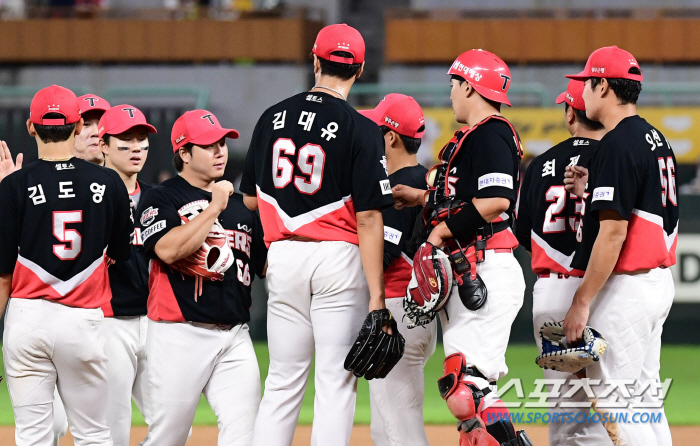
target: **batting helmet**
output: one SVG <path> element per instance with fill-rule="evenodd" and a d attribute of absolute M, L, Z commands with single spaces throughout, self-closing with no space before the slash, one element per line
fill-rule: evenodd
<path fill-rule="evenodd" d="M 463 53 L 455 60 L 448 72 L 449 75 L 456 75 L 464 79 L 471 84 L 480 95 L 490 100 L 511 106 L 511 104 L 506 95 L 510 85 L 511 76 L 509 68 L 502 59 L 490 52 L 479 49 L 474 49 Z"/>

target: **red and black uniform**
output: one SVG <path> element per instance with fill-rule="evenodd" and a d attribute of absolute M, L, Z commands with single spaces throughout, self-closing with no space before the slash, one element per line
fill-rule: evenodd
<path fill-rule="evenodd" d="M 587 167 L 598 146 L 598 141 L 588 138 L 572 137 L 556 145 L 533 160 L 525 173 L 520 191 L 516 213 L 517 217 L 515 232 L 519 243 L 532 253 L 532 269 L 537 274 L 553 273 L 583 277 L 584 271 L 571 267 L 576 245 L 576 234 L 581 218 L 583 200 L 567 192 L 564 187 L 564 176 L 566 167 L 575 165 Z"/>
<path fill-rule="evenodd" d="M 101 308 L 106 316 L 139 316 L 147 314 L 147 303 L 149 292 L 148 281 L 149 275 L 148 268 L 149 260 L 143 250 L 140 229 L 135 222 L 136 209 L 141 197 L 153 187 L 138 180 L 135 191 L 129 194 L 131 214 L 131 224 L 132 232 L 130 240 L 130 255 L 128 260 L 116 263 L 108 268 L 109 278 L 112 295 L 112 300 Z"/>
<path fill-rule="evenodd" d="M 180 176 L 176 176 L 149 190 L 142 198 L 138 208 L 139 225 L 145 253 L 151 258 L 149 282 L 148 317 L 154 321 L 191 322 L 232 325 L 248 322 L 250 318 L 251 294 L 250 288 L 255 274 L 262 275 L 266 259 L 266 254 L 259 217 L 245 207 L 241 195 L 235 194 L 230 197 L 227 207 L 219 214 L 218 220 L 226 231 L 229 245 L 235 257 L 235 264 L 228 269 L 220 281 L 203 281 L 202 293 L 195 300 L 196 278 L 175 272 L 155 255 L 155 245 L 168 231 L 183 224 L 182 216 L 190 220 L 207 207 L 212 198 L 211 193 L 193 186 Z"/>
<path fill-rule="evenodd" d="M 41 298 L 74 307 L 98 308 L 109 302 L 112 296 L 109 284 L 106 256 L 118 262 L 126 261 L 129 257 L 129 237 L 131 228 L 128 193 L 124 184 L 116 172 L 76 158 L 65 161 L 49 161 L 39 160 L 8 176 L 0 184 L 0 216 L 0 273 L 13 273 L 11 297 L 16 298 Z"/>
<path fill-rule="evenodd" d="M 398 210 L 393 207 L 388 207 L 382 210 L 382 215 L 384 223 L 384 263 L 385 267 L 384 276 L 386 298 L 403 298 L 406 294 L 406 290 L 411 277 L 414 252 L 407 247 L 408 241 L 413 233 L 415 223 L 422 210 L 421 206 Z M 427 169 L 421 165 L 417 165 L 403 168 L 389 175 L 389 180 L 392 187 L 399 184 L 421 189 L 425 188 L 425 177 L 427 173 Z"/>
<path fill-rule="evenodd" d="M 513 249 L 518 246 L 518 242 L 511 229 L 517 193 L 520 181 L 519 169 L 522 152 L 519 137 L 510 123 L 503 117 L 491 116 L 471 128 L 465 127 L 457 132 L 453 138 L 442 150 L 440 156 L 442 163 L 438 168 L 435 190 L 431 190 L 427 200 L 427 216 L 433 210 L 437 209 L 438 220 L 444 220 L 453 233 L 458 232 L 451 227 L 451 219 L 457 219 L 456 215 L 442 217 L 445 212 L 442 208 L 444 203 L 449 201 L 471 203 L 473 198 L 487 198 L 502 197 L 511 201 L 508 209 L 484 228 L 483 234 L 487 239 L 485 249 Z M 472 242 L 473 238 L 469 240 L 459 240 L 463 247 Z"/>
<path fill-rule="evenodd" d="M 575 268 L 585 270 L 599 229 L 599 211 L 614 210 L 624 219 L 628 221 L 627 235 L 613 272 L 630 272 L 671 266 L 676 263 L 676 249 L 679 215 L 675 175 L 676 160 L 673 152 L 665 136 L 639 116 L 635 115 L 624 119 L 601 139 L 598 150 L 591 162 L 586 201 L 582 212 L 583 216 L 577 237 L 579 242 L 573 262 Z"/>
<path fill-rule="evenodd" d="M 267 244 L 296 235 L 322 241 L 343 241 L 358 245 L 356 213 L 393 205 L 390 183 L 383 166 L 384 144 L 381 132 L 376 124 L 360 114 L 344 101 L 329 94 L 314 92 L 297 94 L 269 108 L 261 117 L 256 125 L 246 160 L 240 188 L 243 193 L 257 197 Z"/>

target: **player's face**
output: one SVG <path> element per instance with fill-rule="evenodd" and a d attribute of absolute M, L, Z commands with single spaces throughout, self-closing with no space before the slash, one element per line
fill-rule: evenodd
<path fill-rule="evenodd" d="M 112 136 L 109 140 L 109 145 L 106 145 L 103 139 L 99 142 L 105 157 L 105 165 L 125 175 L 130 176 L 139 173 L 142 169 L 147 157 L 149 147 L 148 134 L 146 130 L 142 127 L 135 127 L 122 134 Z"/>
<path fill-rule="evenodd" d="M 212 181 L 223 177 L 228 158 L 228 149 L 224 138 L 219 141 L 209 146 L 202 146 L 194 145 L 192 151 L 187 167 L 202 178 L 208 181 Z"/>
<path fill-rule="evenodd" d="M 601 87 L 600 83 L 597 87 L 595 91 L 591 88 L 591 78 L 584 80 L 584 89 L 582 95 L 586 108 L 586 116 L 590 119 L 594 121 L 599 121 L 599 116 L 602 99 L 599 94 Z"/>
<path fill-rule="evenodd" d="M 76 137 L 73 153 L 77 157 L 97 164 L 102 165 L 104 161 L 103 155 L 99 145 L 98 127 L 99 119 L 100 118 L 93 115 L 84 119 L 84 125 L 82 131 Z"/>
<path fill-rule="evenodd" d="M 450 97 L 456 121 L 460 123 L 466 123 L 467 94 L 466 90 L 470 87 L 466 81 L 460 83 L 459 80 L 451 79 L 451 92 Z"/>

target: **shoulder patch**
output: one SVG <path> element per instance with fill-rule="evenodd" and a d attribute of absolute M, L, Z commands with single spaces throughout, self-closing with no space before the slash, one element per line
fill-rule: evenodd
<path fill-rule="evenodd" d="M 513 179 L 512 175 L 501 173 L 492 173 L 486 174 L 478 178 L 478 189 L 480 190 L 487 187 L 496 186 L 508 188 L 513 190 Z"/>
<path fill-rule="evenodd" d="M 597 201 L 612 201 L 614 196 L 614 187 L 598 187 L 593 190 L 592 202 Z"/>
<path fill-rule="evenodd" d="M 388 179 L 384 180 L 380 180 L 379 182 L 382 192 L 383 196 L 384 195 L 392 194 L 392 188 Z"/>

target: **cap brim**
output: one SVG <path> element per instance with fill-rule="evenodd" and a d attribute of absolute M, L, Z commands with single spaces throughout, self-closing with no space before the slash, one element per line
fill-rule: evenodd
<path fill-rule="evenodd" d="M 375 108 L 376 109 L 360 110 L 359 109 L 359 113 L 368 118 L 376 124 L 380 126 L 383 125 L 383 120 L 384 114 L 379 111 Z"/>
<path fill-rule="evenodd" d="M 188 142 L 195 144 L 199 146 L 207 146 L 215 143 L 220 140 L 224 138 L 237 139 L 240 135 L 238 131 L 234 129 L 217 128 L 189 140 Z"/>
<path fill-rule="evenodd" d="M 560 104 L 566 102 L 566 92 L 562 92 L 556 99 L 556 104 Z"/>
<path fill-rule="evenodd" d="M 575 74 L 565 75 L 565 77 L 570 79 L 582 81 L 592 76 L 584 70 L 577 74 Z"/>
<path fill-rule="evenodd" d="M 149 124 L 145 123 L 137 123 L 139 124 L 119 126 L 105 131 L 104 130 L 104 134 L 117 135 L 124 133 L 130 129 L 138 127 L 142 127 L 146 128 L 147 132 L 154 134 L 158 132 L 155 127 Z"/>

